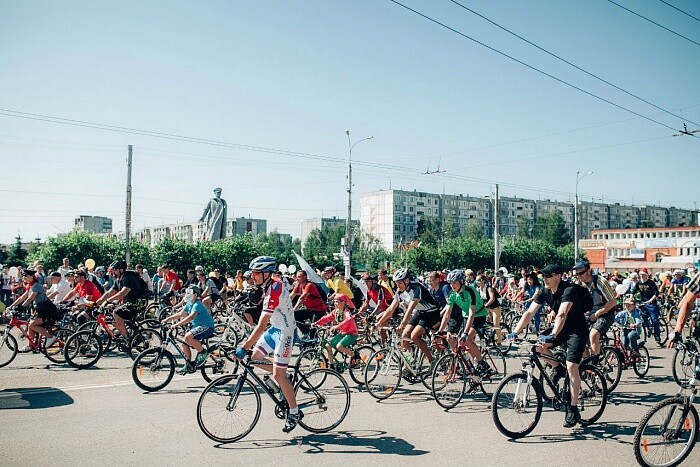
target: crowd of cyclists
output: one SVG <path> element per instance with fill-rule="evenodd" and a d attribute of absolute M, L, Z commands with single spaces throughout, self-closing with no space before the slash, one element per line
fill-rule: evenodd
<path fill-rule="evenodd" d="M 23 317 L 27 343 L 20 348 L 7 325 L 0 336 L 0 366 L 8 365 L 17 353 L 42 351 L 54 361 L 73 363 L 80 357 L 94 363 L 107 349 L 95 351 L 86 340 L 71 344 L 79 330 L 95 335 L 100 315 L 111 324 L 107 338 L 140 362 L 139 355 L 181 331 L 178 340 L 184 360 L 177 373 L 184 375 L 205 367 L 211 358 L 218 362 L 212 377 L 223 375 L 223 363 L 215 358 L 213 348 L 231 362 L 248 361 L 272 375 L 264 381 L 286 406 L 284 432 L 291 432 L 304 418 L 297 402 L 299 383 L 290 380 L 290 369 L 305 366 L 307 371 L 322 367 L 341 374 L 346 365 L 375 398 L 382 399 L 393 393 L 403 377 L 410 382 L 422 381 L 442 406 L 454 379 L 478 386 L 490 397 L 499 430 L 504 424 L 503 414 L 496 413 L 507 388 L 505 355 L 515 343 L 533 344 L 533 351 L 547 361 L 545 379 L 562 390 L 564 428 L 586 423 L 580 412 L 595 400 L 602 412 L 609 391 L 616 386 L 623 363 L 608 344 L 613 328 L 619 331 L 623 349 L 636 369 L 648 364 L 648 354 L 640 351 L 648 337 L 661 346 L 681 343 L 686 329 L 691 328 L 688 339 L 697 339 L 695 301 L 700 291 L 700 273 L 679 270 L 650 275 L 646 268 L 625 275 L 595 271 L 582 259 L 568 269 L 552 263 L 542 268 L 522 268 L 516 276 L 503 267 L 495 271 L 460 269 L 413 273 L 408 269 L 367 271 L 357 279 L 344 276 L 331 265 L 318 271 L 280 267 L 274 257 L 254 257 L 246 269 L 231 274 L 196 266 L 181 276 L 167 265 L 160 266 L 152 277 L 140 264 L 133 268 L 121 259 L 106 267 L 71 266 L 67 257 L 59 268 L 46 274 L 40 261 L 28 268 L 3 269 L 1 299 L 10 315 Z M 700 360 L 684 362 L 687 379 L 700 378 Z M 518 395 L 511 395 L 506 408 L 516 410 Z M 461 363 L 444 355 L 468 354 Z M 319 346 L 320 352 L 305 353 L 304 348 Z M 214 346 L 208 341 L 221 341 L 227 345 Z M 214 381 L 204 392 L 217 389 Z M 398 380 L 386 382 L 397 371 Z M 317 355 L 301 363 L 304 355 Z"/>

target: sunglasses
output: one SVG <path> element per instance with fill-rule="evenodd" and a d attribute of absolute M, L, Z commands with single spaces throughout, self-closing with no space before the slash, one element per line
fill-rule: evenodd
<path fill-rule="evenodd" d="M 575 275 L 579 276 L 583 275 L 589 271 L 589 269 L 584 269 L 586 270 L 580 271 L 575 272 Z"/>
<path fill-rule="evenodd" d="M 543 274 L 543 277 L 548 279 L 554 277 L 555 274 Z"/>

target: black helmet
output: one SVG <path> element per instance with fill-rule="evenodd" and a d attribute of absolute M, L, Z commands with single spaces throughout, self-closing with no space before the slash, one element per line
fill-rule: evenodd
<path fill-rule="evenodd" d="M 125 270 L 127 269 L 127 264 L 125 261 L 121 260 L 117 260 L 112 263 L 110 267 L 114 270 L 116 269 Z"/>

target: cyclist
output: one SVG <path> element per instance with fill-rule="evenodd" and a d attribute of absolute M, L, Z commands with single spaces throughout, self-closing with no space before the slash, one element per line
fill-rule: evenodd
<path fill-rule="evenodd" d="M 397 289 L 396 284 L 391 276 L 389 276 L 387 269 L 382 269 L 377 271 L 378 283 L 385 288 L 390 291 L 393 299 L 394 294 Z"/>
<path fill-rule="evenodd" d="M 392 303 L 378 320 L 377 327 L 385 326 L 399 307 L 403 304 L 406 308 L 401 324 L 398 329 L 404 339 L 401 344 L 405 352 L 410 352 L 410 345 L 408 341 L 409 337 L 413 342 L 423 353 L 432 365 L 434 359 L 428 346 L 422 338 L 423 335 L 440 321 L 440 311 L 434 299 L 424 285 L 412 280 L 410 271 L 406 268 L 396 270 L 393 276 L 397 289 Z"/>
<path fill-rule="evenodd" d="M 172 321 L 177 321 L 171 326 L 176 329 L 192 322 L 192 327 L 185 335 L 182 350 L 186 358 L 185 362 L 179 370 L 179 374 L 184 375 L 192 372 L 204 362 L 208 356 L 207 350 L 203 348 L 201 341 L 213 336 L 215 324 L 213 318 L 200 299 L 201 289 L 197 286 L 189 286 L 185 291 L 184 299 L 185 304 L 181 311 L 164 319 L 163 324 Z M 198 352 L 196 360 L 192 363 L 191 347 Z"/>
<path fill-rule="evenodd" d="M 296 282 L 289 299 L 298 298 L 294 307 L 295 314 L 300 322 L 310 321 L 313 323 L 327 312 L 327 308 L 326 303 L 319 292 L 316 284 L 308 280 L 307 272 L 303 270 L 296 271 Z M 310 334 L 308 326 L 305 324 L 299 328 L 305 334 Z"/>
<path fill-rule="evenodd" d="M 488 365 L 483 361 L 481 353 L 475 342 L 477 332 L 485 325 L 488 312 L 484 306 L 479 293 L 468 285 L 466 273 L 462 270 L 457 269 L 450 272 L 447 277 L 447 281 L 452 289 L 445 307 L 442 312 L 443 316 L 440 331 L 444 331 L 446 325 L 448 328 L 448 341 L 452 349 L 456 350 L 456 344 L 452 336 L 458 334 L 462 326 L 464 318 L 468 319 L 460 337 L 460 340 L 465 340 L 471 357 L 477 362 L 476 369 L 477 373 L 482 374 L 488 372 Z"/>
<path fill-rule="evenodd" d="M 328 266 L 323 270 L 322 275 L 322 279 L 326 282 L 326 286 L 335 293 L 342 293 L 349 297 L 350 299 L 354 299 L 354 294 L 350 288 L 344 281 L 341 277 L 335 275 L 337 270 L 332 266 Z"/>
<path fill-rule="evenodd" d="M 587 319 L 591 325 L 589 336 L 593 361 L 596 364 L 601 351 L 601 336 L 605 334 L 614 321 L 615 316 L 614 311 L 617 305 L 617 294 L 610 285 L 609 282 L 592 273 L 588 262 L 580 260 L 576 263 L 574 267 L 576 275 L 580 284 L 588 289 L 593 299 L 593 309 Z"/>
<path fill-rule="evenodd" d="M 333 352 L 332 349 L 336 349 L 346 355 L 350 357 L 350 367 L 353 368 L 359 364 L 361 359 L 358 353 L 350 350 L 350 347 L 356 343 L 358 338 L 358 329 L 352 312 L 355 308 L 354 303 L 345 294 L 335 294 L 334 301 L 335 309 L 319 319 L 314 324 L 314 326 L 323 326 L 332 323 L 330 330 L 334 335 L 326 346 L 326 350 L 329 362 L 334 362 Z"/>
<path fill-rule="evenodd" d="M 102 295 L 96 285 L 87 279 L 87 273 L 83 270 L 77 270 L 75 273 L 75 287 L 64 297 L 63 302 L 69 302 L 76 297 L 80 297 L 82 303 L 79 303 L 73 307 L 73 311 L 78 311 L 86 306 L 88 302 L 97 301 Z M 87 314 L 81 312 L 77 317 L 79 325 L 85 322 L 87 318 Z"/>
<path fill-rule="evenodd" d="M 367 310 L 370 306 L 374 306 L 374 316 L 378 315 L 386 310 L 391 304 L 393 300 L 393 293 L 385 287 L 379 284 L 377 274 L 368 272 L 366 272 L 361 276 L 361 280 L 367 285 L 367 296 L 364 302 L 358 311 L 358 314 Z"/>
<path fill-rule="evenodd" d="M 694 308 L 696 299 L 700 296 L 700 271 L 698 271 L 688 283 L 687 286 L 688 293 L 684 295 L 679 305 L 679 311 L 674 332 L 669 337 L 669 342 L 668 347 L 673 348 L 674 344 L 682 341 L 682 335 L 683 329 L 690 316 L 690 315 Z M 700 370 L 700 363 L 696 369 L 696 375 Z M 696 327 L 696 334 L 700 328 L 700 327 Z"/>
<path fill-rule="evenodd" d="M 56 304 L 58 304 L 63 301 L 66 295 L 71 292 L 71 288 L 67 280 L 62 277 L 60 272 L 56 271 L 49 274 L 49 282 L 51 285 L 47 292 L 47 297 Z"/>
<path fill-rule="evenodd" d="M 551 355 L 550 347 L 563 345 L 566 349 L 566 371 L 557 363 L 553 362 L 553 379 L 556 384 L 564 375 L 568 371 L 570 382 L 571 405 L 566 408 L 564 427 L 569 428 L 574 427 L 580 420 L 580 415 L 577 407 L 581 382 L 579 372 L 579 366 L 585 349 L 588 336 L 588 327 L 581 303 L 574 285 L 562 280 L 563 270 L 559 265 L 551 264 L 542 269 L 542 273 L 546 288 L 535 300 L 523 315 L 508 339 L 515 339 L 530 321 L 540 305 L 547 303 L 551 309 L 556 312 L 554 326 L 550 334 L 540 336 L 540 342 L 539 351 Z"/>
<path fill-rule="evenodd" d="M 110 267 L 111 275 L 114 279 L 114 284 L 112 288 L 107 291 L 99 299 L 95 301 L 95 305 L 100 306 L 105 303 L 116 302 L 120 300 L 126 306 L 117 310 L 113 313 L 114 325 L 125 339 L 127 334 L 125 322 L 133 319 L 139 312 L 136 305 L 146 291 L 142 290 L 142 287 L 137 278 L 137 274 L 132 271 L 132 274 L 127 274 L 127 263 L 121 259 L 112 263 Z"/>
<path fill-rule="evenodd" d="M 523 288 L 519 290 L 518 295 L 516 295 L 515 300 L 522 299 L 523 303 L 523 309 L 526 309 L 542 291 L 542 287 L 538 276 L 534 271 L 526 275 L 525 280 L 525 284 Z M 540 327 L 542 306 L 540 307 L 535 314 L 533 319 L 534 325 L 534 332 L 538 334 Z"/>
<path fill-rule="evenodd" d="M 493 325 L 496 332 L 496 343 L 500 345 L 502 341 L 501 324 L 501 310 L 499 300 L 500 296 L 496 288 L 492 286 L 487 276 L 482 274 L 483 275 L 477 276 L 477 285 L 479 288 L 479 295 L 487 310 L 487 314 L 491 316 Z"/>
<path fill-rule="evenodd" d="M 641 333 L 642 321 L 640 313 L 636 306 L 633 296 L 629 296 L 623 301 L 625 310 L 619 312 L 615 317 L 615 321 L 623 327 L 623 343 L 626 347 L 631 349 L 631 354 L 636 356 L 638 349 L 638 340 Z"/>
<path fill-rule="evenodd" d="M 678 269 L 673 272 L 674 277 L 671 281 L 671 289 L 670 293 L 680 297 L 686 294 L 687 288 L 690 279 L 686 276 L 684 270 Z"/>
<path fill-rule="evenodd" d="M 49 347 L 56 342 L 57 337 L 51 334 L 43 325 L 46 321 L 55 321 L 61 319 L 61 313 L 54 304 L 47 296 L 43 285 L 38 282 L 36 276 L 36 270 L 24 269 L 21 273 L 25 292 L 10 305 L 9 310 L 18 306 L 28 307 L 33 301 L 37 313 L 37 317 L 30 321 L 28 329 L 28 338 L 33 341 L 37 332 L 46 339 L 45 347 Z M 32 349 L 28 345 L 19 351 L 27 352 Z"/>
<path fill-rule="evenodd" d="M 288 405 L 289 410 L 283 432 L 288 433 L 294 429 L 303 415 L 299 410 L 292 384 L 287 377 L 286 372 L 291 357 L 293 345 L 297 330 L 292 302 L 284 284 L 273 276 L 276 269 L 276 259 L 268 256 L 260 256 L 253 259 L 249 265 L 255 285 L 260 286 L 264 291 L 265 295 L 261 317 L 256 327 L 242 346 L 237 349 L 236 356 L 242 359 L 254 344 L 256 348 L 251 357 L 255 360 L 260 360 L 269 354 L 274 352 L 272 375 L 281 390 Z M 270 327 L 266 329 L 269 322 Z"/>
<path fill-rule="evenodd" d="M 640 295 L 641 299 L 640 307 L 646 311 L 652 324 L 654 336 L 658 344 L 660 342 L 660 336 L 659 315 L 660 313 L 657 301 L 658 293 L 658 289 L 656 284 L 653 280 L 649 280 L 649 275 L 647 269 L 641 269 L 639 273 L 640 280 L 631 291 L 633 296 Z"/>

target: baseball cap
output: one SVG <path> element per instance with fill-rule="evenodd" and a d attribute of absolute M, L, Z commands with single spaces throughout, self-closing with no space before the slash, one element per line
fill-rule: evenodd
<path fill-rule="evenodd" d="M 590 268 L 590 264 L 588 261 L 580 259 L 580 260 L 577 261 L 574 266 L 574 269 L 586 269 Z"/>
<path fill-rule="evenodd" d="M 50 274 L 50 277 L 58 277 L 58 278 L 62 277 L 60 273 L 60 272 L 55 271 Z"/>
<path fill-rule="evenodd" d="M 550 264 L 546 266 L 545 266 L 541 271 L 544 276 L 547 277 L 551 277 L 551 276 L 556 274 L 560 275 L 564 273 L 561 267 L 557 264 Z"/>

